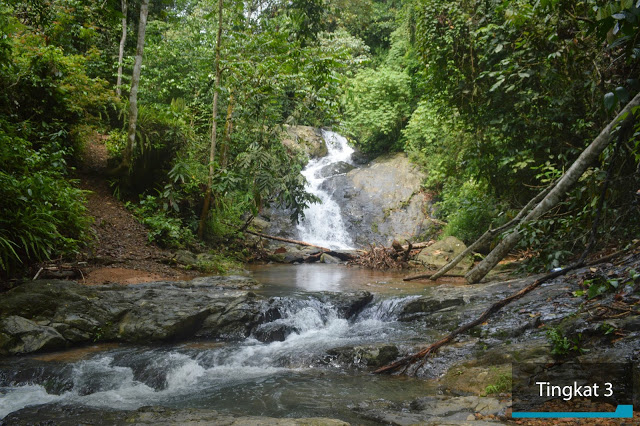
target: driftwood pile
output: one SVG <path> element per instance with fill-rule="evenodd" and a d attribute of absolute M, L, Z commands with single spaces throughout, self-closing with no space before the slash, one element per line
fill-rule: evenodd
<path fill-rule="evenodd" d="M 395 240 L 390 247 L 377 246 L 371 245 L 370 250 L 363 253 L 349 262 L 350 265 L 355 265 L 373 269 L 385 270 L 392 269 L 404 269 L 409 268 L 409 260 L 413 257 L 418 254 L 420 250 L 434 243 L 434 241 L 424 242 L 413 244 L 409 241 L 405 246 Z"/>

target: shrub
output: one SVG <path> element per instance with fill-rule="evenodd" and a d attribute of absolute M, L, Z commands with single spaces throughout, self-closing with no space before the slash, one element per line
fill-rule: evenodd
<path fill-rule="evenodd" d="M 3 208 L 0 217 L 0 268 L 6 275 L 15 272 L 20 265 L 35 261 L 43 261 L 55 255 L 68 255 L 76 252 L 87 238 L 87 231 L 90 220 L 86 215 L 85 192 L 74 187 L 72 181 L 66 180 L 64 174 L 66 167 L 63 150 L 53 144 L 46 150 L 35 151 L 29 142 L 19 137 L 9 134 L 0 121 L 0 197 L 3 201 Z"/>
<path fill-rule="evenodd" d="M 163 206 L 162 200 L 158 197 L 147 195 L 140 202 L 137 206 L 127 203 L 127 205 L 147 228 L 149 228 L 148 237 L 149 242 L 153 242 L 164 248 L 181 248 L 193 244 L 195 240 L 192 231 L 188 228 L 184 227 L 182 221 L 178 218 L 172 217 L 166 205 Z"/>

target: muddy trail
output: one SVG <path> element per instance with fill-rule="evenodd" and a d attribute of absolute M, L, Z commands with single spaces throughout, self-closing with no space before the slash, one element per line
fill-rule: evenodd
<path fill-rule="evenodd" d="M 162 280 L 179 280 L 193 278 L 197 272 L 177 268 L 171 265 L 173 253 L 148 242 L 146 229 L 125 207 L 123 202 L 114 197 L 113 190 L 105 176 L 108 154 L 103 137 L 99 136 L 88 141 L 77 176 L 80 188 L 87 191 L 87 206 L 89 215 L 95 219 L 91 229 L 93 240 L 79 257 L 87 264 L 81 264 L 79 276 L 74 277 L 79 281 L 88 284 L 98 284 L 109 283 L 132 284 Z"/>

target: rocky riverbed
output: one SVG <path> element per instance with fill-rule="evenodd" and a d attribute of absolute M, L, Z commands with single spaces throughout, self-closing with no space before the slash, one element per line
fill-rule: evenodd
<path fill-rule="evenodd" d="M 66 281 L 38 281 L 25 283 L 5 294 L 0 301 L 0 346 L 5 356 L 0 359 L 0 398 L 5 406 L 4 423 L 29 424 L 36 420 L 57 423 L 92 418 L 109 419 L 110 424 L 213 422 L 224 424 L 328 424 L 328 418 L 356 424 L 482 424 L 508 421 L 510 401 L 505 384 L 512 362 L 555 362 L 573 358 L 585 362 L 632 362 L 637 366 L 640 349 L 640 283 L 634 271 L 640 270 L 639 252 L 613 263 L 586 268 L 548 282 L 442 349 L 417 370 L 417 379 L 371 375 L 371 370 L 412 352 L 477 316 L 497 300 L 523 288 L 536 277 L 475 285 L 422 285 L 402 294 L 403 283 L 389 275 L 373 276 L 344 292 L 334 286 L 331 292 L 293 290 L 274 297 L 271 283 L 246 277 L 211 277 L 182 282 L 160 282 L 128 286 L 110 285 L 88 286 Z M 307 267 L 335 269 L 340 274 L 357 274 L 357 270 L 338 265 L 288 265 L 293 280 Z M 589 300 L 581 293 L 600 280 L 616 280 L 618 285 Z M 73 355 L 40 354 L 73 346 L 89 348 L 96 342 L 122 342 L 115 346 L 102 346 Z M 399 289 L 385 293 L 375 290 L 383 286 Z M 278 275 L 279 282 L 287 281 L 286 275 Z M 359 282 L 355 275 L 346 281 Z"/>

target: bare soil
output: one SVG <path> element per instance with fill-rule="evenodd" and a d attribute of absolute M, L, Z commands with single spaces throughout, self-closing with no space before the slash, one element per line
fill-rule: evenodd
<path fill-rule="evenodd" d="M 81 275 L 78 281 L 88 284 L 114 283 L 131 284 L 163 280 L 181 280 L 193 278 L 197 272 L 177 268 L 170 265 L 173 253 L 148 242 L 146 228 L 124 207 L 124 203 L 113 196 L 113 192 L 109 185 L 105 172 L 107 166 L 108 154 L 105 144 L 106 137 L 98 134 L 87 143 L 78 175 L 81 189 L 88 191 L 87 198 L 87 205 L 90 216 L 95 219 L 91 228 L 94 238 L 81 257 L 87 260 L 87 265 L 81 268 Z"/>

